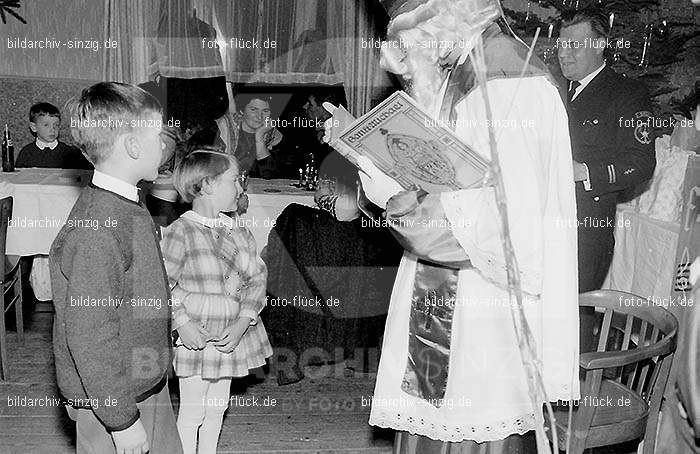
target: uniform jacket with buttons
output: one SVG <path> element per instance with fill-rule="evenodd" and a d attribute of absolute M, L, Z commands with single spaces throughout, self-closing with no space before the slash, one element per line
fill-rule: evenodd
<path fill-rule="evenodd" d="M 573 156 L 574 160 L 584 163 L 588 166 L 590 178 L 590 188 L 585 188 L 583 182 L 576 182 L 578 218 L 593 217 L 602 218 L 615 216 L 615 208 L 621 191 L 632 188 L 652 177 L 655 165 L 655 158 L 651 105 L 647 92 L 643 84 L 619 75 L 607 66 L 567 105 Z"/>

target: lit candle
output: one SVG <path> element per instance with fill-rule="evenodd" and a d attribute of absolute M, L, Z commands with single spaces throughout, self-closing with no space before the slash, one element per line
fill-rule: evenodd
<path fill-rule="evenodd" d="M 548 40 L 552 41 L 551 40 L 551 39 L 553 32 L 554 25 L 552 24 L 550 24 L 548 30 Z"/>
<path fill-rule="evenodd" d="M 609 16 L 609 28 L 612 29 L 614 21 L 615 15 L 615 14 L 611 12 Z"/>
<path fill-rule="evenodd" d="M 647 24 L 645 27 L 646 31 L 642 53 L 640 61 L 638 67 L 646 69 L 648 65 L 647 56 L 649 46 L 652 32 L 653 28 L 653 24 Z"/>
<path fill-rule="evenodd" d="M 528 0 L 527 5 L 527 9 L 525 21 L 528 21 L 530 17 L 531 2 L 532 1 Z"/>

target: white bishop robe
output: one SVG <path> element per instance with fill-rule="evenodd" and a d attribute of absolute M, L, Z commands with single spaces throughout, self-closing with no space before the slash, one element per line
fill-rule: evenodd
<path fill-rule="evenodd" d="M 369 423 L 451 442 L 470 440 L 478 442 L 500 440 L 512 434 L 521 434 L 534 428 L 534 411 L 529 397 L 525 373 L 515 335 L 508 296 L 498 214 L 492 187 L 428 195 L 410 216 L 434 221 L 446 218 L 451 223 L 448 229 L 457 253 L 466 254 L 473 265 L 460 268 L 452 327 L 451 348 L 446 392 L 440 408 L 401 390 L 407 363 L 409 320 L 416 262 L 419 256 L 440 261 L 441 248 L 426 245 L 421 238 L 432 235 L 430 229 L 422 231 L 417 225 L 400 233 L 409 244 L 401 262 L 391 299 Z M 544 75 L 538 77 L 493 79 L 487 83 L 497 138 L 497 144 L 507 197 L 510 232 L 520 270 L 523 289 L 527 294 L 524 303 L 525 313 L 536 343 L 548 399 L 568 401 L 579 398 L 578 366 L 579 342 L 577 274 L 576 208 L 570 143 L 565 109 L 556 89 Z M 490 160 L 487 121 L 481 89 L 477 87 L 455 106 L 456 134 L 474 150 Z M 386 211 L 391 219 L 391 200 Z"/>

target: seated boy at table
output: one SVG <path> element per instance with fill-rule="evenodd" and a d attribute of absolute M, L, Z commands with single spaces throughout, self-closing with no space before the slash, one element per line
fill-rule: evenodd
<path fill-rule="evenodd" d="M 92 169 L 93 167 L 78 148 L 66 144 L 58 140 L 61 117 L 58 108 L 49 103 L 42 102 L 33 105 L 30 109 L 29 116 L 29 124 L 31 132 L 36 136 L 36 140 L 22 148 L 16 160 L 15 167 L 26 167 L 60 168 L 69 169 Z"/>
<path fill-rule="evenodd" d="M 157 177 L 163 144 L 161 140 L 161 106 L 155 98 L 135 86 L 105 81 L 84 90 L 75 108 L 76 126 L 72 134 L 96 165 L 92 181 L 81 193 L 50 251 L 50 267 L 55 309 L 53 341 L 57 383 L 62 397 L 67 400 L 69 416 L 76 421 L 76 449 L 78 453 L 144 453 L 181 454 L 182 450 L 167 384 L 167 375 L 173 359 L 170 317 L 170 292 L 155 227 L 148 211 L 140 204 L 136 185 L 141 179 L 152 180 Z M 99 124 L 107 118 L 119 123 L 119 128 Z"/>

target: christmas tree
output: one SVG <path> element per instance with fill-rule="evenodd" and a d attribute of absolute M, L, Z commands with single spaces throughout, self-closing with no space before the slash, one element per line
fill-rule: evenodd
<path fill-rule="evenodd" d="M 22 23 L 26 24 L 26 20 L 14 10 L 20 7 L 20 0 L 0 0 L 0 20 L 2 20 L 3 24 L 7 24 L 7 15 L 13 16 Z"/>
<path fill-rule="evenodd" d="M 543 0 L 539 1 L 503 0 L 503 7 L 511 25 L 519 36 L 531 40 L 539 26 L 540 33 L 535 50 L 546 62 L 555 75 L 560 75 L 556 54 L 557 21 L 565 12 L 590 7 L 600 8 L 607 15 L 611 25 L 607 61 L 617 72 L 644 81 L 652 97 L 656 116 L 666 118 L 675 113 L 687 115 L 697 105 L 700 80 L 700 8 L 695 8 L 689 0 Z"/>

